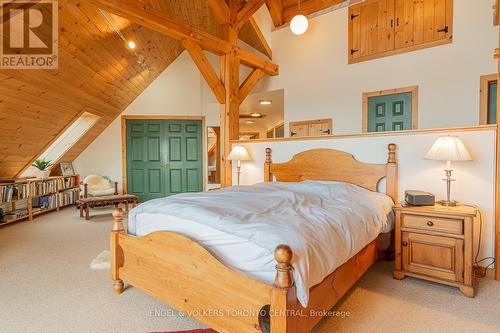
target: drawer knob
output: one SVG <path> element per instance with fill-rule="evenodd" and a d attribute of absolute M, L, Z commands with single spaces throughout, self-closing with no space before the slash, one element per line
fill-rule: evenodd
<path fill-rule="evenodd" d="M 408 244 L 408 242 L 407 241 L 403 241 L 402 244 L 403 246 L 407 246 Z"/>
<path fill-rule="evenodd" d="M 433 226 L 435 224 L 431 221 L 427 221 L 427 225 L 429 226 Z"/>

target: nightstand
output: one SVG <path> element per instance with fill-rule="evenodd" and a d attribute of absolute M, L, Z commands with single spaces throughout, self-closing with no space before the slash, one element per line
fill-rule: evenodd
<path fill-rule="evenodd" d="M 477 217 L 477 209 L 469 206 L 444 207 L 439 205 L 422 207 L 411 206 L 405 207 L 399 205 L 394 208 L 396 214 L 395 237 L 395 263 L 394 278 L 399 279 L 409 276 L 458 287 L 466 297 L 474 297 L 473 241 L 473 227 Z"/>

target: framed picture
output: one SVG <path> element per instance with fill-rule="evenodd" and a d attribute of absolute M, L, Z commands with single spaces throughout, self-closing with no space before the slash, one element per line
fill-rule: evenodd
<path fill-rule="evenodd" d="M 72 163 L 70 162 L 61 162 L 60 164 L 61 172 L 63 176 L 70 176 L 75 174 Z"/>

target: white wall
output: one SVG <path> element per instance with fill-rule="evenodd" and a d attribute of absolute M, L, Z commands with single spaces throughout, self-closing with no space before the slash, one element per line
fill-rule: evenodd
<path fill-rule="evenodd" d="M 309 119 L 334 118 L 334 133 L 361 133 L 362 93 L 372 91 L 417 85 L 420 89 L 419 112 L 419 128 L 433 128 L 472 125 L 477 125 L 479 121 L 479 76 L 496 72 L 496 62 L 493 58 L 493 51 L 498 45 L 498 29 L 492 25 L 492 0 L 454 0 L 454 30 L 453 43 L 436 47 L 350 65 L 347 64 L 348 43 L 348 29 L 347 7 L 313 18 L 310 22 L 310 29 L 302 36 L 294 36 L 288 28 L 276 30 L 271 35 L 273 51 L 273 61 L 280 65 L 280 75 L 267 79 L 266 90 L 285 89 L 285 122 Z"/>
<path fill-rule="evenodd" d="M 203 116 L 202 97 L 206 85 L 188 54 L 184 52 L 135 100 L 129 105 L 122 115 L 146 115 Z M 78 157 L 74 162 L 75 170 L 83 176 L 91 174 L 99 174 L 107 176 L 114 180 L 119 182 L 119 189 L 122 185 L 122 158 L 121 135 L 121 117 L 117 117 Z M 207 125 L 219 126 L 218 111 L 215 116 L 210 113 L 207 117 Z"/>
<path fill-rule="evenodd" d="M 294 154 L 307 150 L 317 148 L 331 148 L 346 151 L 354 155 L 360 161 L 370 163 L 385 163 L 387 159 L 387 145 L 392 142 L 397 144 L 397 157 L 399 165 L 399 201 L 404 197 L 404 191 L 409 189 L 428 191 L 434 193 L 437 199 L 443 199 L 446 194 L 445 183 L 441 180 L 444 176 L 444 162 L 424 160 L 423 157 L 438 136 L 444 133 L 425 133 L 399 136 L 383 135 L 379 136 L 338 138 L 318 140 L 308 140 L 244 143 L 252 157 L 252 161 L 242 162 L 241 184 L 245 185 L 263 182 L 263 169 L 265 158 L 265 148 L 272 148 L 272 162 L 287 162 Z M 459 136 L 473 157 L 473 161 L 453 164 L 455 182 L 452 183 L 451 198 L 464 203 L 478 205 L 481 210 L 483 219 L 482 246 L 480 257 L 492 256 L 494 252 L 494 212 L 495 168 L 495 129 L 455 132 L 449 134 Z M 476 233 L 479 229 L 476 224 Z"/>
<path fill-rule="evenodd" d="M 119 188 L 122 188 L 121 129 L 121 115 L 160 115 L 183 116 L 205 116 L 206 126 L 220 126 L 220 106 L 187 52 L 183 52 L 159 77 L 130 104 L 122 114 L 113 121 L 77 158 L 74 162 L 75 170 L 83 176 L 91 174 L 99 174 L 107 176 L 114 180 L 119 182 Z M 212 54 L 205 53 L 217 73 L 219 70 L 218 58 Z M 244 80 L 251 70 L 241 65 L 240 70 L 240 82 Z M 203 147 L 205 156 L 207 147 Z M 255 90 L 258 91 L 260 86 L 258 85 Z"/>
<path fill-rule="evenodd" d="M 415 85 L 419 85 L 419 128 L 434 128 L 477 124 L 479 113 L 479 76 L 496 72 L 496 65 L 492 56 L 498 42 L 498 30 L 492 26 L 491 0 L 454 0 L 454 40 L 451 44 L 351 65 L 347 65 L 347 8 L 339 10 L 311 19 L 309 32 L 302 36 L 292 35 L 287 27 L 270 33 L 269 28 L 264 33 L 273 49 L 273 61 L 280 65 L 280 75 L 264 79 L 254 91 L 285 90 L 285 122 L 321 118 L 334 118 L 334 133 L 357 133 L 361 131 L 361 97 L 363 92 Z M 262 180 L 263 149 L 268 146 L 274 149 L 273 159 L 278 162 L 287 160 L 296 152 L 316 147 L 330 147 L 351 151 L 363 162 L 384 162 L 386 143 L 393 142 L 399 144 L 400 178 L 400 191 L 407 189 L 419 189 L 434 192 L 439 198 L 444 195 L 441 165 L 421 158 L 438 134 L 434 133 L 403 136 L 389 136 L 263 143 L 247 144 L 256 161 L 244 164 L 242 182 L 249 184 Z M 219 107 L 204 80 L 188 55 L 184 52 L 123 113 L 130 115 L 205 115 L 208 125 L 217 126 L 219 122 Z M 458 133 L 474 156 L 474 161 L 455 165 L 457 182 L 453 183 L 453 194 L 456 199 L 480 205 L 486 221 L 483 230 L 485 237 L 483 255 L 493 254 L 494 176 L 494 131 L 488 130 Z M 106 175 L 121 182 L 122 177 L 121 150 L 121 125 L 119 116 L 74 162 L 76 170 L 83 175 L 94 173 Z M 262 27 L 270 27 L 270 18 L 264 8 L 256 16 Z M 209 55 L 209 60 L 218 68 L 217 58 Z M 242 68 L 241 81 L 249 70 Z"/>

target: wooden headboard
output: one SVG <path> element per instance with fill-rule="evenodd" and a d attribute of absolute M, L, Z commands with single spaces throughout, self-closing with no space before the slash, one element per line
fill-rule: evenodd
<path fill-rule="evenodd" d="M 396 144 L 388 144 L 388 159 L 386 164 L 373 164 L 360 162 L 355 159 L 354 156 L 346 152 L 333 149 L 315 149 L 302 152 L 294 155 L 290 161 L 283 163 L 272 163 L 271 152 L 271 148 L 266 148 L 266 159 L 264 167 L 264 181 L 268 182 L 273 181 L 273 175 L 277 181 L 288 182 L 297 182 L 307 180 L 318 180 L 339 181 L 346 182 L 358 185 L 372 191 L 377 191 L 377 185 L 382 178 L 386 177 L 386 194 L 390 196 L 396 204 L 398 192 L 396 149 Z"/>

